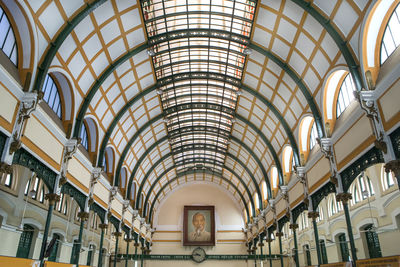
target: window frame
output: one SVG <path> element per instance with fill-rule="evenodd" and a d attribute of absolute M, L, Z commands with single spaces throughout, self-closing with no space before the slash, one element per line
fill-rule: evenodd
<path fill-rule="evenodd" d="M 1 29 L 1 22 L 3 21 L 4 17 L 8 23 L 8 27 L 6 35 L 3 41 L 3 43 L 0 43 L 0 50 L 13 64 L 16 68 L 18 68 L 19 54 L 18 41 L 16 36 L 17 36 L 18 31 L 17 27 L 13 27 L 15 26 L 13 22 L 8 15 L 6 10 L 1 4 L 0 7 L 0 14 L 1 12 L 0 19 L 0 31 Z M 12 36 L 13 42 L 10 55 L 9 53 L 8 55 L 4 50 L 4 46 L 8 40 L 9 36 Z M 14 61 L 12 57 L 13 53 L 15 55 L 15 59 Z"/>
<path fill-rule="evenodd" d="M 400 3 L 398 3 L 392 12 L 384 28 L 381 40 L 380 39 L 379 56 L 379 63 L 381 67 L 388 59 L 397 49 L 400 45 L 400 39 L 399 41 L 399 45 L 396 46 L 395 40 L 393 37 L 392 29 L 391 29 L 389 24 L 392 20 L 395 14 L 400 25 Z M 391 36 L 391 40 L 394 43 L 395 47 L 391 52 L 390 54 L 386 52 L 385 37 L 389 29 Z M 382 52 L 384 47 L 385 49 L 386 57 L 384 61 L 382 61 Z"/>

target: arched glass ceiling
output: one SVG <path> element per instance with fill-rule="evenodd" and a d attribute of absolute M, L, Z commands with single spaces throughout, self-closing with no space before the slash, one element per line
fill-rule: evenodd
<path fill-rule="evenodd" d="M 141 2 L 150 48 L 149 52 L 153 57 L 153 64 L 157 80 L 158 90 L 162 100 L 162 106 L 175 165 L 177 173 L 199 168 L 205 168 L 222 173 L 222 167 L 225 161 L 236 106 L 239 87 L 242 77 L 245 58 L 245 50 L 249 41 L 255 11 L 256 1 L 244 0 L 189 0 L 185 1 L 171 0 L 147 0 Z M 197 158 L 203 158 L 203 164 L 199 164 Z"/>

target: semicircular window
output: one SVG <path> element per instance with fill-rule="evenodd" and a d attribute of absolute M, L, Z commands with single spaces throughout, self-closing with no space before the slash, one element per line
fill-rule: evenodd
<path fill-rule="evenodd" d="M 0 6 L 0 48 L 7 57 L 12 61 L 14 65 L 17 65 L 18 55 L 17 46 L 16 42 L 15 35 L 10 22 L 6 14 L 2 8 Z"/>
<path fill-rule="evenodd" d="M 400 3 L 395 9 L 390 18 L 384 32 L 382 40 L 381 49 L 381 56 L 380 63 L 383 64 L 387 59 L 395 50 L 400 44 L 400 33 L 399 35 L 400 29 Z"/>
<path fill-rule="evenodd" d="M 42 92 L 44 93 L 43 101 L 44 100 L 57 115 L 61 120 L 62 113 L 61 110 L 61 100 L 59 92 L 59 89 L 56 84 L 52 77 L 48 74 L 47 73 L 44 84 L 42 88 Z"/>

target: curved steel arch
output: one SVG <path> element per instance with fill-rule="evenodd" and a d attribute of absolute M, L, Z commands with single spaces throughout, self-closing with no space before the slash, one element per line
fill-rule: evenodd
<path fill-rule="evenodd" d="M 256 97 L 258 99 L 259 99 L 271 110 L 281 123 L 287 135 L 292 148 L 294 159 L 295 157 L 295 162 L 296 166 L 301 166 L 299 155 L 299 152 L 295 137 L 294 136 L 292 131 L 288 124 L 282 115 L 272 103 L 259 93 L 250 87 L 246 85 L 242 85 L 242 89 Z"/>
<path fill-rule="evenodd" d="M 246 122 L 247 120 L 242 116 L 237 113 L 236 116 L 238 119 L 243 121 L 253 129 L 261 138 L 267 146 L 271 152 L 272 156 L 274 159 L 276 166 L 278 170 L 279 182 L 280 185 L 284 185 L 283 174 L 283 173 L 280 161 L 277 155 L 275 150 L 270 142 L 262 132 L 261 130 L 260 130 L 252 123 L 250 121 Z"/>
<path fill-rule="evenodd" d="M 147 179 L 158 164 L 159 164 L 168 158 L 172 156 L 172 152 L 164 156 L 155 163 L 148 171 L 144 177 L 142 182 L 140 186 L 139 187 L 137 196 L 135 202 L 135 208 L 138 209 L 139 207 L 139 202 L 140 194 L 141 194 L 145 183 Z M 251 202 L 253 214 L 255 214 L 255 209 L 254 200 L 249 189 L 245 183 L 235 171 L 226 166 L 222 166 L 229 171 L 234 174 L 234 175 L 241 183 L 245 189 L 248 195 Z M 162 178 L 169 172 L 175 168 L 175 166 L 171 166 L 159 175 L 158 176 L 154 181 L 148 191 L 146 195 L 146 197 L 143 203 L 147 203 L 150 195 L 150 193 L 161 178 Z M 261 208 L 262 202 L 261 198 L 259 195 L 259 202 Z M 211 173 L 215 174 L 219 174 L 219 173 L 208 171 Z M 186 172 L 182 172 L 183 174 L 187 174 L 188 172 L 187 170 Z M 146 209 L 146 205 L 144 205 L 144 210 Z M 203 171 L 207 171 L 205 170 L 200 170 Z M 143 214 L 145 214 L 144 211 Z"/>
<path fill-rule="evenodd" d="M 55 41 L 50 43 L 48 47 L 47 52 L 41 64 L 38 68 L 38 73 L 37 73 L 33 90 L 40 91 L 42 87 L 50 65 L 54 58 L 57 52 L 67 37 L 82 20 L 98 7 L 108 0 L 95 0 L 90 3 L 85 3 L 87 6 L 70 21 L 67 21 L 66 25 L 63 30 L 59 32 L 56 38 L 55 36 Z"/>
<path fill-rule="evenodd" d="M 253 43 L 250 43 L 249 47 L 257 51 L 263 55 L 270 59 L 285 71 L 293 80 L 300 89 L 305 97 L 313 115 L 317 128 L 319 138 L 323 138 L 325 136 L 323 128 L 322 119 L 318 108 L 315 102 L 314 98 L 310 93 L 310 91 L 306 85 L 303 81 L 301 77 L 299 77 L 295 71 L 286 63 L 282 61 L 279 57 L 275 55 L 270 51 L 263 48 Z"/>
<path fill-rule="evenodd" d="M 349 42 L 344 40 L 339 33 L 333 26 L 330 19 L 325 17 L 320 13 L 312 6 L 310 2 L 307 2 L 303 0 L 290 0 L 295 3 L 303 9 L 308 13 L 321 24 L 321 26 L 325 29 L 335 42 L 342 54 L 348 66 L 349 70 L 353 77 L 357 90 L 360 91 L 363 87 L 363 81 L 361 77 L 360 72 L 359 66 L 354 58 L 348 45 Z"/>
<path fill-rule="evenodd" d="M 168 183 L 164 184 L 163 186 L 158 192 L 154 198 L 149 212 L 149 222 L 151 222 L 152 218 L 152 214 L 155 203 L 155 202 L 159 196 L 165 189 L 170 183 L 178 179 L 183 176 L 192 173 L 188 172 L 190 173 L 184 173 L 178 174 L 175 178 L 171 179 Z M 221 175 L 214 173 L 214 175 L 215 175 L 222 179 L 232 186 L 238 193 L 241 198 L 246 210 L 247 218 L 249 222 L 250 219 L 250 214 L 244 198 L 239 189 L 229 180 Z"/>
<path fill-rule="evenodd" d="M 153 118 L 141 127 L 128 142 L 125 147 L 120 157 L 116 170 L 114 178 L 114 185 L 118 186 L 118 181 L 123 162 L 132 144 L 143 131 L 154 122 L 163 118 L 163 114 L 159 114 L 159 115 Z M 270 191 L 270 182 L 268 178 L 268 175 L 263 166 L 261 162 L 251 149 L 247 145 L 241 141 L 239 139 L 235 138 L 238 143 L 242 145 L 256 161 L 260 168 L 263 174 L 266 183 Z M 283 184 L 283 178 L 281 166 L 279 159 L 277 156 L 276 152 L 270 143 L 268 141 L 267 145 L 270 150 L 271 147 L 271 153 L 276 161 L 275 163 L 277 166 L 280 179 L 280 184 Z M 243 117 L 239 116 L 240 119 L 247 124 L 252 128 L 256 129 L 256 127 L 249 121 Z M 259 133 L 264 141 L 268 140 L 260 130 Z M 136 173 L 137 167 L 133 173 L 131 174 Z M 150 152 L 146 151 L 145 155 Z M 234 138 L 232 135 L 231 138 Z"/>
<path fill-rule="evenodd" d="M 127 195 L 129 195 L 132 184 L 133 178 L 142 162 L 149 153 L 157 146 L 168 139 L 168 136 L 164 136 L 151 145 L 139 159 L 136 163 L 134 168 L 131 173 L 129 180 L 128 185 Z M 246 171 L 252 179 L 253 182 L 257 192 L 260 197 L 261 193 L 257 182 L 252 173 L 244 163 L 242 162 L 235 156 L 230 153 L 227 152 L 226 155 L 230 156 L 232 158 L 242 166 Z M 267 184 L 268 194 L 269 195 L 271 195 L 271 190 L 268 177 L 267 175 L 265 178 Z M 255 158 L 257 158 L 255 154 L 250 150 L 247 152 Z M 243 144 L 240 140 L 239 144 L 243 145 Z M 261 164 L 259 168 L 263 168 Z M 247 145 L 245 148 L 249 149 L 248 148 Z M 115 176 L 114 179 L 118 179 Z"/>
<path fill-rule="evenodd" d="M 95 95 L 97 91 L 103 83 L 117 68 L 129 59 L 140 52 L 147 48 L 147 44 L 143 44 L 125 54 L 112 63 L 110 65 L 101 75 L 96 81 L 90 89 L 88 93 L 85 97 L 85 99 L 81 106 L 79 110 L 78 115 L 75 121 L 73 137 L 78 137 L 80 130 L 82 126 L 83 120 L 91 101 Z"/>
<path fill-rule="evenodd" d="M 309 90 L 300 77 L 285 63 L 279 58 L 271 52 L 250 42 L 249 47 L 259 52 L 273 61 L 283 69 L 293 80 L 301 90 L 307 101 L 313 114 L 317 127 L 319 138 L 324 137 L 324 133 L 320 113 L 313 98 L 309 92 Z M 79 110 L 74 127 L 74 137 L 78 137 L 84 116 L 91 101 L 98 89 L 105 80 L 117 67 L 136 54 L 148 48 L 148 44 L 143 44 L 142 45 L 130 51 L 121 57 L 107 69 L 103 73 L 91 88 Z M 242 85 L 240 80 L 217 73 L 195 72 L 190 72 L 188 73 L 183 73 L 173 76 L 169 76 L 162 79 L 156 84 L 153 86 L 163 86 L 178 80 L 190 79 L 203 79 L 205 78 L 223 81 L 237 87 L 250 88 Z M 294 138 L 290 137 L 289 139 L 295 155 L 295 162 L 300 167 L 300 163 L 298 149 Z M 272 109 L 272 104 L 268 105 L 275 114 L 279 113 L 276 108 Z M 287 132 L 288 136 L 293 136 L 293 134 L 288 134 L 289 127 L 284 127 Z M 208 37 L 212 36 L 212 33 L 206 30 Z M 252 94 L 257 97 L 261 94 Z M 231 33 L 226 33 L 224 34 L 228 35 Z M 177 80 L 173 80 L 175 76 Z M 169 33 L 170 36 L 173 33 Z M 204 37 L 206 35 L 200 35 Z M 152 45 L 150 41 L 149 44 Z"/>

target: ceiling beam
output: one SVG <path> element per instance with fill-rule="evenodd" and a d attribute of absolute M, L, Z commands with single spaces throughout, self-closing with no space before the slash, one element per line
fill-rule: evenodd
<path fill-rule="evenodd" d="M 171 179 L 168 183 L 164 184 L 163 186 L 158 192 L 154 198 L 150 209 L 149 216 L 149 222 L 153 221 L 152 220 L 152 215 L 155 203 L 155 202 L 161 193 L 162 192 L 163 192 L 168 185 L 181 177 L 191 173 L 181 173 L 183 174 L 178 174 L 175 178 Z M 245 207 L 247 216 L 247 220 L 250 221 L 250 214 L 244 198 L 243 196 L 236 186 L 229 180 L 221 175 L 217 174 L 213 174 L 216 176 L 217 176 L 225 181 L 235 189 L 238 193 Z"/>
<path fill-rule="evenodd" d="M 148 178 L 153 171 L 160 163 L 164 161 L 169 157 L 173 156 L 172 153 L 168 153 L 170 154 L 167 154 L 161 158 L 155 163 L 153 165 L 147 172 L 144 177 L 138 189 L 135 202 L 135 208 L 139 210 L 139 202 L 140 196 L 142 193 L 144 185 L 146 182 Z M 248 195 L 252 208 L 253 214 L 255 214 L 255 209 L 254 200 L 250 191 L 248 187 L 244 181 L 235 171 L 226 166 L 222 166 L 224 168 L 231 172 L 242 185 L 245 189 Z M 175 168 L 175 166 L 171 166 L 159 175 L 157 177 L 151 184 L 151 185 L 147 193 L 146 192 L 146 197 L 144 203 L 145 204 L 147 203 L 151 193 L 159 181 L 161 179 L 168 173 Z M 260 195 L 259 198 L 259 203 L 262 204 L 262 199 Z M 183 174 L 187 174 L 187 172 L 183 172 Z M 217 173 L 209 171 L 212 173 L 215 174 Z M 200 170 L 202 171 L 200 172 L 204 171 L 206 170 Z"/>
<path fill-rule="evenodd" d="M 93 11 L 108 0 L 95 0 L 90 3 L 85 3 L 84 9 L 77 14 L 72 20 L 68 20 L 64 25 L 63 28 L 48 46 L 46 54 L 44 56 L 42 61 L 40 65 L 37 69 L 37 73 L 35 83 L 33 89 L 35 91 L 39 91 L 42 89 L 44 81 L 49 69 L 50 65 L 52 62 L 59 49 L 65 40 L 78 24 Z"/>
<path fill-rule="evenodd" d="M 147 149 L 141 156 L 137 162 L 136 162 L 134 167 L 131 173 L 128 183 L 128 189 L 125 198 L 130 195 L 130 192 L 133 180 L 136 173 L 139 167 L 150 152 L 159 145 L 168 140 L 168 136 L 164 136 L 158 140 L 149 147 Z M 259 187 L 257 181 L 250 170 L 249 170 L 247 166 L 232 154 L 228 152 L 226 154 L 232 158 L 244 168 L 251 178 L 254 184 L 256 190 L 259 196 L 261 196 L 260 188 Z M 271 194 L 271 190 L 268 178 L 264 177 L 266 181 L 267 186 L 268 190 L 268 196 L 272 195 Z M 118 187 L 119 176 L 116 175 L 114 178 L 114 185 Z M 256 158 L 255 157 L 256 162 L 260 162 L 256 155 L 251 151 L 247 151 L 250 155 L 254 155 Z M 248 149 L 248 147 L 243 145 L 245 144 L 244 143 L 240 141 L 238 145 L 241 145 L 246 149 Z M 261 169 L 264 166 L 260 166 Z"/>
<path fill-rule="evenodd" d="M 351 51 L 352 50 L 349 44 L 349 42 L 342 38 L 341 34 L 336 30 L 333 24 L 331 19 L 326 17 L 320 13 L 313 7 L 311 3 L 303 0 L 291 0 L 303 9 L 321 24 L 321 26 L 325 29 L 335 42 L 342 54 L 346 62 L 350 72 L 353 78 L 357 91 L 360 91 L 363 87 L 363 81 L 360 74 L 360 67 L 356 60 Z"/>

